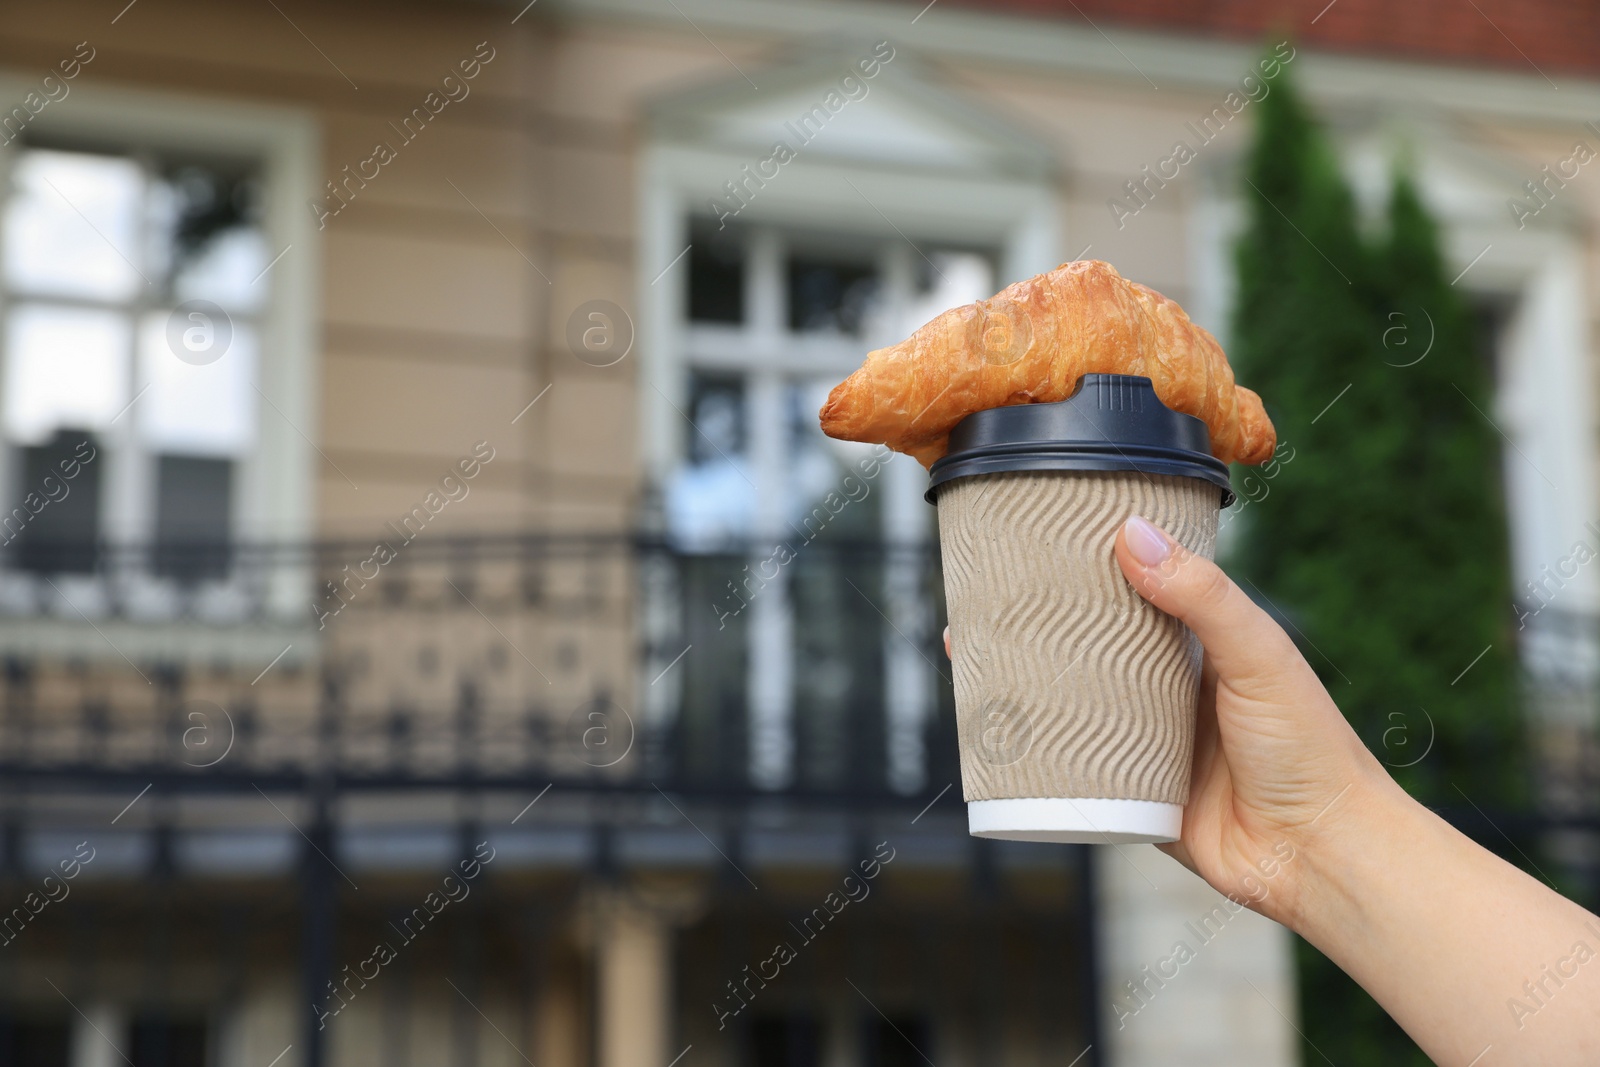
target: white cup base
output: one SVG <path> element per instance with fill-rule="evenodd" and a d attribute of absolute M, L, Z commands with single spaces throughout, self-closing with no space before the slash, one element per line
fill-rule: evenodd
<path fill-rule="evenodd" d="M 1142 800 L 1102 798 L 1011 798 L 968 802 L 969 832 L 974 837 L 1031 842 L 1108 844 L 1173 842 L 1181 837 L 1182 805 Z"/>

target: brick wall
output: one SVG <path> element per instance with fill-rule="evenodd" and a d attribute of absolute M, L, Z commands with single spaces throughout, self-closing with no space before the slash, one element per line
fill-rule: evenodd
<path fill-rule="evenodd" d="M 1229 0 L 959 0 L 971 6 L 1081 21 L 1087 18 L 1103 29 L 1118 27 L 1249 40 L 1288 30 L 1299 43 L 1322 49 L 1535 72 L 1595 74 L 1600 71 L 1600 23 L 1591 6 L 1576 0 L 1416 0 L 1403 4 L 1379 0 Z"/>

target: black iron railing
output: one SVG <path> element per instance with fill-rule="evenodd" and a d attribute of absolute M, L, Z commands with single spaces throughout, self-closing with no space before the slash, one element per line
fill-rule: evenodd
<path fill-rule="evenodd" d="M 388 530 L 382 540 L 290 545 L 196 545 L 186 563 L 167 547 L 79 546 L 56 561 L 46 552 L 0 561 L 0 762 L 8 869 L 22 872 L 17 842 L 89 792 L 145 800 L 118 830 L 145 826 L 158 844 L 153 877 L 182 875 L 171 848 L 184 831 L 168 814 L 198 794 L 263 795 L 261 821 L 289 819 L 304 840 L 296 870 L 302 999 L 320 1004 L 336 964 L 331 952 L 348 905 L 336 863 L 352 797 L 399 794 L 445 798 L 422 806 L 444 827 L 476 841 L 475 815 L 494 793 L 533 797 L 549 786 L 594 842 L 595 877 L 608 877 L 615 834 L 656 824 L 668 804 L 690 811 L 724 856 L 736 856 L 750 811 L 780 805 L 789 820 L 871 820 L 875 813 L 911 820 L 958 781 L 936 551 L 932 547 L 817 541 L 775 565 L 773 545 L 737 545 L 712 553 L 683 551 L 659 539 L 614 535 L 403 536 Z M 297 1039 L 311 1065 L 324 1063 L 326 1037 L 311 1014 Z M 961 828 L 936 816 L 918 829 L 961 835 Z"/>
<path fill-rule="evenodd" d="M 0 681 L 0 772 L 23 779 L 104 777 L 169 781 L 176 788 L 225 788 L 246 781 L 290 785 L 315 778 L 343 789 L 465 785 L 519 788 L 536 779 L 602 790 L 673 788 L 726 795 L 774 792 L 801 798 L 913 797 L 954 780 L 955 751 L 936 554 L 931 548 L 852 543 L 817 544 L 777 567 L 768 546 L 689 554 L 660 541 L 626 537 L 517 535 L 399 543 L 343 542 L 296 546 L 234 545 L 201 554 L 232 561 L 223 575 L 180 583 L 149 549 L 98 547 L 91 571 L 59 574 L 12 570 L 0 576 L 0 640 L 11 645 Z M 150 635 L 197 627 L 220 646 L 150 652 Z M 244 639 L 267 628 L 285 639 L 281 653 L 259 642 L 248 653 L 218 653 L 230 634 Z M 45 619 L 63 631 L 48 650 L 25 644 Z M 889 691 L 889 678 L 910 670 L 912 693 Z"/>
<path fill-rule="evenodd" d="M 335 869 L 344 799 L 387 792 L 476 798 L 499 791 L 529 798 L 546 787 L 606 801 L 583 810 L 599 867 L 612 863 L 609 841 L 624 824 L 647 825 L 650 803 L 685 802 L 723 852 L 735 856 L 742 820 L 771 801 L 790 813 L 917 815 L 959 781 L 947 661 L 941 648 L 942 589 L 935 548 L 818 539 L 787 555 L 757 543 L 698 553 L 640 536 L 518 534 L 447 539 L 389 534 L 389 540 L 195 547 L 187 563 L 166 548 L 92 546 L 61 567 L 40 555 L 0 561 L 0 757 L 6 860 L 18 871 L 19 833 L 50 813 L 53 799 L 88 792 L 157 799 L 204 793 L 298 797 L 295 829 L 306 837 L 297 873 L 304 1002 L 317 1003 L 331 974 L 341 886 Z M 1529 616 L 1523 651 L 1530 713 L 1572 719 L 1559 803 L 1537 814 L 1446 812 L 1487 845 L 1515 838 L 1528 853 L 1553 830 L 1595 832 L 1600 763 L 1592 737 L 1597 621 L 1550 607 Z M 1080 946 L 1083 1031 L 1094 1032 L 1093 901 L 1082 893 L 1072 906 Z M 471 837 L 460 806 L 439 803 L 436 819 Z M 323 1038 L 312 1019 L 301 1038 L 311 1063 L 321 1063 Z M 166 841 L 181 831 L 154 820 L 154 837 Z M 1088 850 L 1080 851 L 1080 886 L 1087 884 Z"/>

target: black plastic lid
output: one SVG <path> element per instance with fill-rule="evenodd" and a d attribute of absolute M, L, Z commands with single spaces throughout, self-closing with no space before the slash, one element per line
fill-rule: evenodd
<path fill-rule="evenodd" d="M 1008 406 L 978 411 L 964 418 L 951 432 L 947 454 L 932 465 L 926 499 L 935 504 L 938 486 L 955 478 L 1009 471 L 1131 471 L 1199 478 L 1212 482 L 1221 489 L 1221 507 L 1229 507 L 1234 500 L 1226 465 L 1211 455 L 1208 428 L 1203 420 L 1168 408 L 1159 400 L 1149 377 L 1089 373 L 1080 378 L 1073 396 L 1059 402 Z"/>

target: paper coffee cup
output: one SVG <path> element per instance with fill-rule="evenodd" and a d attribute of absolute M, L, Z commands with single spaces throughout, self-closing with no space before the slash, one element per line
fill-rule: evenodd
<path fill-rule="evenodd" d="M 1142 600 L 1124 577 L 1112 553 L 1117 530 L 1130 515 L 1145 515 L 1198 555 L 1213 555 L 1219 509 L 1231 501 L 1225 466 L 1210 456 L 1204 422 L 1164 408 L 1146 378 L 1088 374 L 1068 401 L 979 411 L 955 428 L 949 453 L 932 468 L 929 498 L 937 503 L 951 638 L 962 777 L 973 836 L 1051 842 L 1153 842 L 1177 840 L 1189 785 L 1202 649 L 1187 627 Z"/>

